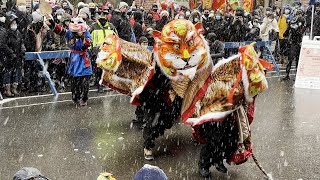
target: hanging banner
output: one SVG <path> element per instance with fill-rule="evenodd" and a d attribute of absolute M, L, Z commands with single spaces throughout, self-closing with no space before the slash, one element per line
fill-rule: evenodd
<path fill-rule="evenodd" d="M 253 0 L 243 0 L 243 6 L 246 12 L 252 12 L 253 8 L 253 2 L 254 4 Z"/>
<path fill-rule="evenodd" d="M 313 40 L 309 40 L 307 36 L 303 38 L 300 54 L 299 63 L 297 70 L 295 83 L 295 87 L 302 88 L 316 89 L 320 89 L 320 41 Z"/>
<path fill-rule="evenodd" d="M 180 5 L 178 6 L 183 6 L 187 8 L 189 8 L 189 1 L 187 0 L 174 0 L 174 3 Z"/>
<path fill-rule="evenodd" d="M 192 10 L 196 8 L 197 6 L 197 0 L 189 0 L 189 8 Z"/>
<path fill-rule="evenodd" d="M 203 4 L 202 5 L 203 9 L 212 9 L 213 1 L 214 0 L 203 0 Z"/>
<path fill-rule="evenodd" d="M 229 0 L 229 3 L 232 10 L 235 10 L 241 7 L 240 4 L 239 0 Z"/>
<path fill-rule="evenodd" d="M 214 2 L 213 0 L 213 5 L 212 6 L 214 10 L 219 10 L 217 9 L 224 10 L 226 6 L 226 0 L 215 0 Z"/>

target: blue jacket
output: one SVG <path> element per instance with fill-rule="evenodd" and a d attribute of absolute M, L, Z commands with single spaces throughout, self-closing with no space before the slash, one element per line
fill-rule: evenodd
<path fill-rule="evenodd" d="M 92 68 L 90 60 L 89 54 L 87 51 L 87 47 L 85 47 L 83 39 L 76 39 L 74 44 L 70 46 L 70 41 L 75 38 L 73 33 L 72 32 L 68 30 L 65 35 L 65 37 L 68 43 L 68 45 L 71 50 L 70 58 L 68 64 L 67 70 L 67 74 L 77 77 L 81 76 L 85 76 L 92 75 Z M 84 38 L 88 38 L 91 42 L 91 37 L 90 33 L 87 31 L 85 32 L 84 33 Z M 89 62 L 85 63 L 85 57 L 89 59 Z"/>

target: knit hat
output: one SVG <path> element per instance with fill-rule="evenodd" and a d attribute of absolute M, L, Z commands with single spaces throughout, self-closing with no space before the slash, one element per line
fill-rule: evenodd
<path fill-rule="evenodd" d="M 152 180 L 150 179 L 155 180 L 167 180 L 168 178 L 164 172 L 159 167 L 150 165 L 149 164 L 145 164 L 137 173 L 134 178 L 134 180 Z"/>
<path fill-rule="evenodd" d="M 96 8 L 96 4 L 91 2 L 90 4 L 89 2 L 89 8 L 92 9 L 90 8 L 95 9 Z"/>
<path fill-rule="evenodd" d="M 77 8 L 81 8 L 85 7 L 85 3 L 81 2 L 79 2 L 77 6 L 79 7 Z"/>
<path fill-rule="evenodd" d="M 126 6 L 127 7 L 129 7 L 127 3 L 125 2 L 120 2 L 119 5 L 119 9 L 120 9 Z"/>
<path fill-rule="evenodd" d="M 41 14 L 40 14 L 36 11 L 35 10 L 32 14 L 32 18 L 34 20 L 31 22 L 36 23 L 44 20 L 43 19 L 43 18 Z"/>
<path fill-rule="evenodd" d="M 65 13 L 65 10 L 61 8 L 59 10 L 58 8 L 55 12 L 56 15 L 61 15 Z"/>
<path fill-rule="evenodd" d="M 164 10 L 162 12 L 161 10 L 160 17 L 166 16 L 169 17 L 169 15 L 168 11 Z"/>
<path fill-rule="evenodd" d="M 71 15 L 70 15 L 66 13 L 64 13 L 61 18 L 60 21 L 63 22 L 67 21 L 71 21 Z"/>
<path fill-rule="evenodd" d="M 87 15 L 90 20 L 91 16 L 90 9 L 88 7 L 84 7 L 82 8 L 81 8 L 78 14 L 80 15 L 81 14 L 87 14 Z"/>

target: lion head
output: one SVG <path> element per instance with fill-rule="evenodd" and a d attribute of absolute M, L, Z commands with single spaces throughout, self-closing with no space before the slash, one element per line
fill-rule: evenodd
<path fill-rule="evenodd" d="M 259 57 L 254 48 L 255 43 L 252 43 L 252 44 L 244 46 L 239 48 L 239 51 L 241 54 L 242 63 L 244 68 L 245 77 L 244 81 L 245 89 L 247 89 L 247 98 L 249 97 L 252 101 L 252 97 L 253 97 L 267 89 L 267 83 L 264 70 L 265 70 L 265 67 L 260 62 L 260 61 Z"/>
<path fill-rule="evenodd" d="M 200 23 L 195 25 L 189 20 L 178 19 L 170 22 L 164 26 L 162 32 L 156 31 L 152 32 L 155 39 L 154 50 L 154 57 L 164 74 L 170 79 L 176 80 L 183 76 L 187 77 L 192 80 L 196 73 L 198 71 L 212 63 L 210 59 L 209 53 L 209 49 L 203 36 L 202 35 L 203 29 Z"/>
<path fill-rule="evenodd" d="M 109 31 L 105 32 L 108 33 L 104 41 L 100 47 L 100 51 L 98 54 L 97 60 L 96 60 L 98 68 L 99 67 L 100 67 L 105 70 L 109 70 L 115 72 L 118 68 L 120 64 L 122 59 L 121 50 L 121 46 L 119 37 L 113 32 L 112 31 L 108 32 Z"/>

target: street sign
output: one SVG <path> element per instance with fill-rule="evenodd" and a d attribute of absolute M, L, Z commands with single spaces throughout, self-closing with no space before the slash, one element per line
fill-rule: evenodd
<path fill-rule="evenodd" d="M 299 63 L 296 75 L 295 86 L 295 87 L 299 88 L 320 89 L 320 41 L 314 40 L 309 40 L 309 36 L 305 36 L 302 42 L 302 46 L 300 52 Z"/>

